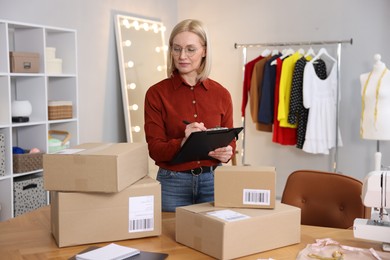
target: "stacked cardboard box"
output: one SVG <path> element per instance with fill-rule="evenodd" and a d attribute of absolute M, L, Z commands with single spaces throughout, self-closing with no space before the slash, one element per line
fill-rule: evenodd
<path fill-rule="evenodd" d="M 231 259 L 294 244 L 300 242 L 300 209 L 278 202 L 275 197 L 276 172 L 274 167 L 230 166 L 217 167 L 215 174 L 215 203 L 206 203 L 176 208 L 176 241 L 218 259 Z"/>
<path fill-rule="evenodd" d="M 53 235 L 59 247 L 70 246 L 82 244 L 112 241 L 161 235 L 161 190 L 159 182 L 147 176 L 148 172 L 148 157 L 146 144 L 140 143 L 120 143 L 114 144 L 88 143 L 63 150 L 59 153 L 53 154 L 45 154 L 43 159 L 44 177 L 44 188 L 51 191 L 51 227 Z"/>
<path fill-rule="evenodd" d="M 275 203 L 276 171 L 274 167 L 237 166 L 232 167 L 228 166 L 216 168 L 215 177 L 215 206 L 220 207 L 269 208 L 275 208 Z"/>

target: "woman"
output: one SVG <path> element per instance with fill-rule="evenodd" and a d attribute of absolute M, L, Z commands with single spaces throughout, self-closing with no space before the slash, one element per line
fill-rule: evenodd
<path fill-rule="evenodd" d="M 229 145 L 210 152 L 209 156 L 214 159 L 188 162 L 177 164 L 171 164 L 170 162 L 192 132 L 201 131 L 218 126 L 233 128 L 233 111 L 230 93 L 218 83 L 208 78 L 211 67 L 211 51 L 209 39 L 206 29 L 200 21 L 194 20 L 184 20 L 175 26 L 169 38 L 168 63 L 167 70 L 168 78 L 154 85 L 148 89 L 145 99 L 145 123 L 144 127 L 150 156 L 159 168 L 157 176 L 162 188 L 162 211 L 175 211 L 175 207 L 198 203 L 214 201 L 214 170 L 219 164 L 228 162 L 232 156 L 235 148 L 235 141 Z"/>

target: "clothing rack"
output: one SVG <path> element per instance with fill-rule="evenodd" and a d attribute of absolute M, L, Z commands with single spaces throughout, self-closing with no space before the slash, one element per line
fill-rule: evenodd
<path fill-rule="evenodd" d="M 336 115 L 336 137 L 335 150 L 333 160 L 333 171 L 337 173 L 338 153 L 338 140 L 339 106 L 338 102 L 339 98 L 340 80 L 341 54 L 341 44 L 353 44 L 353 39 L 351 38 L 347 40 L 325 41 L 312 41 L 290 42 L 280 42 L 258 43 L 248 43 L 250 44 L 242 43 L 235 43 L 234 46 L 235 49 L 242 48 L 243 50 L 243 65 L 247 64 L 247 49 L 250 48 L 278 47 L 291 46 L 311 46 L 315 45 L 318 46 L 333 45 L 337 45 L 337 78 Z M 244 128 L 242 140 L 242 153 L 241 151 L 242 159 L 242 165 L 245 161 L 245 118 L 243 116 L 242 121 Z"/>

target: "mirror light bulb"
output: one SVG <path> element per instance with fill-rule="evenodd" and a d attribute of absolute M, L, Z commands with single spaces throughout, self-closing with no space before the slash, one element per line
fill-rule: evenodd
<path fill-rule="evenodd" d="M 135 67 L 134 66 L 134 62 L 132 61 L 128 61 L 127 64 L 129 68 Z"/>
<path fill-rule="evenodd" d="M 132 90 L 136 88 L 136 84 L 135 83 L 131 83 L 127 85 L 128 89 L 131 89 Z"/>
<path fill-rule="evenodd" d="M 140 132 L 141 128 L 138 126 L 134 126 L 133 128 L 132 126 L 132 130 L 135 132 Z"/>
<path fill-rule="evenodd" d="M 139 22 L 138 21 L 134 21 L 133 23 L 133 27 L 137 30 L 141 29 L 140 28 Z"/>
<path fill-rule="evenodd" d="M 125 46 L 127 47 L 131 46 L 132 42 L 130 40 L 126 40 L 124 43 Z"/>
<path fill-rule="evenodd" d="M 127 29 L 130 28 L 131 25 L 130 24 L 128 20 L 126 19 L 124 19 L 122 23 Z"/>
<path fill-rule="evenodd" d="M 159 32 L 158 25 L 156 24 L 154 24 L 153 23 L 152 28 L 155 33 L 158 33 Z"/>
<path fill-rule="evenodd" d="M 132 104 L 134 105 L 130 105 L 129 108 L 130 110 L 137 111 L 139 107 L 138 106 L 137 104 Z"/>

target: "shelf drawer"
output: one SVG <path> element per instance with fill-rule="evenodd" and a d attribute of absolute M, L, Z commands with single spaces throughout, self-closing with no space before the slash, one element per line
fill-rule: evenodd
<path fill-rule="evenodd" d="M 47 205 L 47 196 L 43 186 L 43 176 L 40 174 L 34 174 L 36 175 L 22 176 L 24 177 L 15 178 L 14 185 L 14 215 L 15 217 L 20 215 L 34 210 L 43 206 Z"/>

